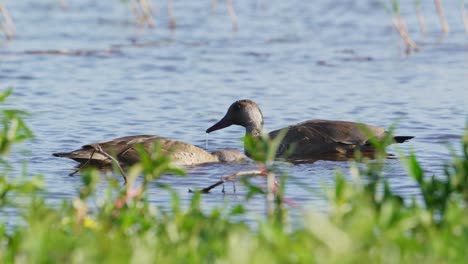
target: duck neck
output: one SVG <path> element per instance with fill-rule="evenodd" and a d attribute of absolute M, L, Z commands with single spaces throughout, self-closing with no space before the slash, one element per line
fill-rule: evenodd
<path fill-rule="evenodd" d="M 256 137 L 260 137 L 262 132 L 262 125 L 254 124 L 256 123 L 250 123 L 246 128 L 246 136 Z"/>
<path fill-rule="evenodd" d="M 261 124 L 260 126 L 253 124 L 250 125 L 246 127 L 246 132 L 245 136 L 247 137 L 260 138 L 262 133 L 262 128 Z M 246 156 L 250 157 L 250 155 L 247 150 L 245 143 L 244 144 L 244 152 L 246 155 Z"/>

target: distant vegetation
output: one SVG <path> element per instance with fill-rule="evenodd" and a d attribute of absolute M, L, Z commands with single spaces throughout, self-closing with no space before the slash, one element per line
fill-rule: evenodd
<path fill-rule="evenodd" d="M 390 16 L 392 24 L 401 37 L 405 44 L 407 53 L 420 50 L 418 46 L 411 36 L 404 18 L 401 14 L 401 6 L 399 0 L 381 0 L 382 5 Z M 121 0 L 116 2 L 120 2 L 128 6 L 129 11 L 133 12 L 135 16 L 135 22 L 140 27 L 153 27 L 155 18 L 156 9 L 152 0 Z M 15 26 L 6 6 L 0 2 L 0 28 L 5 38 L 10 39 L 14 38 L 16 31 Z M 413 0 L 415 9 L 414 13 L 417 17 L 420 29 L 423 34 L 427 32 L 424 13 L 424 7 L 430 5 L 426 1 L 423 6 L 420 0 Z M 434 0 L 434 4 L 439 18 L 440 18 L 441 30 L 446 34 L 451 30 L 446 18 L 441 0 Z M 232 28 L 235 32 L 239 28 L 235 11 L 232 0 L 226 0 L 227 10 L 232 24 Z M 167 0 L 168 25 L 170 29 L 176 29 L 176 20 L 173 8 L 173 0 Z M 461 23 L 463 23 L 466 32 L 468 35 L 468 16 L 465 9 L 465 4 L 464 0 L 458 0 L 459 4 Z M 64 10 L 69 8 L 68 0 L 60 0 L 56 3 L 61 6 Z M 219 0 L 205 0 L 208 7 L 211 1 L 211 9 L 215 10 Z"/>
<path fill-rule="evenodd" d="M 383 2 L 383 4 L 388 13 L 390 14 L 393 26 L 397 31 L 403 40 L 405 44 L 406 48 L 406 53 L 409 54 L 412 50 L 417 51 L 420 49 L 416 43 L 411 37 L 405 20 L 401 14 L 400 0 L 391 0 L 386 2 Z M 450 29 L 449 25 L 447 21 L 441 0 L 434 0 L 435 7 L 440 21 L 442 31 L 445 35 L 449 33 Z M 414 0 L 415 11 L 415 15 L 417 16 L 420 29 L 423 34 L 427 33 L 427 29 L 424 16 L 423 7 L 420 0 Z M 459 2 L 461 22 L 463 23 L 466 32 L 468 35 L 468 16 L 465 10 L 464 0 L 460 0 Z"/>
<path fill-rule="evenodd" d="M 2 122 L 0 133 L 0 206 L 2 216 L 0 220 L 0 258 L 2 263 L 209 263 L 217 262 L 230 263 L 409 263 L 465 263 L 468 239 L 468 129 L 461 141 L 462 149 L 461 155 L 453 154 L 452 160 L 444 167 L 445 175 L 426 175 L 414 154 L 401 159 L 417 186 L 420 196 L 407 199 L 394 193 L 384 174 L 385 142 L 373 142 L 379 151 L 375 160 L 362 159 L 362 163 L 354 163 L 349 172 L 353 180 L 346 180 L 343 172 L 337 172 L 334 186 L 324 190 L 329 206 L 327 212 L 304 211 L 292 222 L 288 216 L 290 210 L 285 202 L 283 191 L 289 177 L 278 169 L 272 161 L 277 143 L 266 138 L 260 140 L 246 139 L 247 148 L 262 168 L 268 187 L 257 186 L 249 180 L 254 176 L 243 176 L 240 181 L 249 191 L 244 199 L 265 199 L 266 215 L 253 226 L 238 220 L 246 216 L 246 210 L 241 204 L 229 210 L 223 208 L 202 210 L 200 201 L 206 196 L 195 190 L 189 207 L 184 209 L 180 204 L 178 194 L 168 186 L 160 186 L 172 193 L 171 211 L 167 212 L 148 202 L 147 185 L 157 185 L 159 177 L 165 173 L 184 173 L 179 169 L 173 168 L 167 156 L 142 153 L 143 162 L 132 167 L 127 171 L 128 181 L 124 187 L 120 178 L 101 175 L 97 170 L 81 172 L 82 183 L 74 199 L 64 199 L 61 206 L 52 206 L 46 203 L 47 190 L 40 177 L 32 177 L 26 171 L 22 177 L 11 177 L 7 158 L 11 146 L 31 138 L 32 134 L 23 119 L 27 114 L 22 111 L 5 108 L 4 102 L 12 91 L 5 91 L 0 96 L 0 118 Z M 98 197 L 96 188 L 103 180 L 107 189 Z M 4 222 L 12 217 L 16 220 L 8 225 Z"/>

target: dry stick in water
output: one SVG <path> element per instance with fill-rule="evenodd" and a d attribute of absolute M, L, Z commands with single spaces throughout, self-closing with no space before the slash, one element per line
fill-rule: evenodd
<path fill-rule="evenodd" d="M 228 181 L 230 181 L 237 178 L 237 177 L 247 175 L 265 175 L 265 172 L 263 171 L 257 170 L 253 170 L 251 171 L 244 171 L 235 173 L 230 175 L 211 185 L 207 187 L 197 191 L 193 191 L 190 189 L 189 188 L 189 192 L 193 192 L 208 193 L 214 188 Z"/>
<path fill-rule="evenodd" d="M 460 9 L 462 19 L 464 26 L 466 34 L 468 34 L 468 16 L 465 10 L 464 1 L 461 1 L 461 11 Z"/>
<path fill-rule="evenodd" d="M 97 147 L 94 147 L 93 151 L 90 156 L 90 157 L 84 164 L 80 166 L 73 172 L 69 174 L 69 176 L 73 176 L 75 174 L 81 169 L 87 165 L 92 159 L 95 153 L 97 153 L 101 154 L 110 159 L 116 164 L 120 171 L 124 180 L 125 184 L 127 184 L 127 176 L 120 164 L 116 159 L 104 151 L 102 149 L 100 145 L 97 145 Z"/>
<path fill-rule="evenodd" d="M 104 151 L 102 149 L 100 145 L 97 145 L 97 147 L 94 147 L 95 152 L 96 152 L 103 155 L 108 158 L 112 160 L 116 165 L 120 171 L 124 180 L 125 184 L 127 184 L 127 178 L 128 178 L 122 167 L 121 167 L 119 162 L 113 157 Z"/>
<path fill-rule="evenodd" d="M 226 3 L 228 11 L 232 24 L 233 31 L 237 31 L 238 30 L 238 26 L 237 17 L 234 10 L 232 3 L 232 0 L 226 0 Z M 213 12 L 216 10 L 218 3 L 218 1 L 216 0 L 212 0 L 211 3 L 211 12 Z"/>
<path fill-rule="evenodd" d="M 216 0 L 212 0 L 211 3 L 211 11 L 214 12 L 216 10 L 218 1 Z"/>
<path fill-rule="evenodd" d="M 3 33 L 7 39 L 11 39 L 10 35 L 7 29 L 3 24 L 1 20 L 0 21 L 0 28 Z"/>
<path fill-rule="evenodd" d="M 173 13 L 173 2 L 172 0 L 168 0 L 167 6 L 168 10 L 169 22 L 169 28 L 171 29 L 175 29 L 176 27 L 176 22 Z"/>
<path fill-rule="evenodd" d="M 154 26 L 154 21 L 152 15 L 152 11 L 149 4 L 148 4 L 147 0 L 132 0 L 131 3 L 132 5 L 132 9 L 137 19 L 138 25 L 140 26 L 147 25 L 150 27 Z"/>
<path fill-rule="evenodd" d="M 449 26 L 446 19 L 442 6 L 441 0 L 435 0 L 435 3 L 436 7 L 440 20 L 443 32 L 446 33 L 450 32 L 449 31 Z"/>
<path fill-rule="evenodd" d="M 12 39 L 14 36 L 16 32 L 16 29 L 14 23 L 9 14 L 8 10 L 4 4 L 0 3 L 0 12 L 3 16 L 5 20 L 5 24 L 3 24 L 0 20 L 0 25 L 1 29 L 7 38 L 8 39 Z"/>
<path fill-rule="evenodd" d="M 153 27 L 154 25 L 154 21 L 152 13 L 153 13 L 150 5 L 148 2 L 148 0 L 139 0 L 140 5 L 144 15 L 145 20 L 148 26 Z"/>
<path fill-rule="evenodd" d="M 140 15 L 139 6 L 137 0 L 131 0 L 132 9 L 137 19 L 137 22 L 139 26 L 142 26 L 143 24 L 143 22 Z"/>
<path fill-rule="evenodd" d="M 425 34 L 427 31 L 425 23 L 425 21 L 422 10 L 420 3 L 417 3 L 416 6 L 416 11 L 418 19 L 418 20 L 420 27 L 422 33 Z"/>
<path fill-rule="evenodd" d="M 406 26 L 403 19 L 399 14 L 397 18 L 392 18 L 392 22 L 397 31 L 404 41 L 406 45 L 406 53 L 409 54 L 411 50 L 411 47 L 414 51 L 418 51 L 419 49 L 417 45 L 409 36 L 409 34 Z"/>
<path fill-rule="evenodd" d="M 228 9 L 229 15 L 231 19 L 233 30 L 236 31 L 238 30 L 237 16 L 236 15 L 232 4 L 232 0 L 226 0 L 227 7 Z"/>
<path fill-rule="evenodd" d="M 68 7 L 68 5 L 67 0 L 59 0 L 61 8 L 63 9 L 67 9 Z"/>
<path fill-rule="evenodd" d="M 92 159 L 96 151 L 95 149 L 94 149 L 89 158 L 86 162 L 81 165 L 73 172 L 68 175 L 71 176 L 72 176 L 78 172 L 87 165 L 88 165 L 88 164 Z"/>

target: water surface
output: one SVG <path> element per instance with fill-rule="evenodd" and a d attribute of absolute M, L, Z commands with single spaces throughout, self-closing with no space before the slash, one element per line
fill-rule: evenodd
<path fill-rule="evenodd" d="M 37 138 L 12 152 L 11 162 L 19 168 L 23 160 L 27 160 L 30 175 L 41 174 L 45 178 L 48 202 L 55 203 L 75 196 L 81 184 L 80 178 L 67 176 L 75 165 L 73 161 L 52 157 L 50 153 L 75 149 L 84 144 L 134 134 L 155 134 L 191 143 L 205 148 L 207 136 L 204 131 L 222 116 L 233 101 L 248 98 L 256 101 L 264 112 L 266 132 L 312 118 L 358 121 L 386 127 L 397 123 L 396 134 L 416 136 L 414 140 L 398 147 L 405 152 L 414 150 L 428 175 L 442 174 L 442 164 L 450 158 L 445 144 L 456 144 L 462 134 L 467 117 L 468 93 L 468 42 L 459 18 L 458 6 L 448 4 L 445 8 L 452 32 L 446 36 L 441 35 L 437 17 L 431 2 L 425 6 L 429 32 L 424 36 L 420 34 L 411 4 L 403 5 L 402 10 L 412 35 L 421 46 L 421 52 L 407 56 L 385 10 L 375 1 L 235 1 L 240 30 L 233 33 L 223 1 L 213 13 L 209 1 L 174 1 L 177 30 L 168 30 L 164 2 L 158 3 L 157 27 L 150 29 L 138 29 L 131 12 L 118 1 L 70 1 L 68 10 L 62 10 L 56 1 L 4 1 L 16 22 L 18 37 L 0 47 L 0 88 L 15 87 L 14 94 L 9 106 L 24 109 L 33 114 L 28 121 Z M 300 207 L 324 208 L 325 202 L 319 191 L 323 183 L 331 183 L 336 170 L 348 171 L 351 162 L 318 161 L 312 164 L 280 165 L 290 176 L 285 194 Z M 221 178 L 237 171 L 255 169 L 253 162 L 238 164 L 212 164 L 189 168 L 187 177 L 165 176 L 161 181 L 168 184 L 178 191 L 185 202 L 192 197 L 186 190 L 206 187 Z M 414 181 L 406 175 L 404 167 L 398 159 L 388 159 L 386 163 L 386 174 L 395 191 L 409 197 L 418 194 Z M 209 135 L 208 150 L 228 147 L 242 150 L 243 128 L 231 127 Z M 244 188 L 238 183 L 236 194 L 227 183 L 225 195 L 218 189 L 203 198 L 206 208 L 243 203 Z M 165 206 L 171 198 L 167 193 L 153 186 L 149 190 L 152 203 Z M 264 200 L 259 197 L 245 204 L 253 213 L 263 214 Z M 50 51 L 65 49 L 86 51 L 76 55 L 57 55 Z M 39 54 L 35 51 L 49 51 L 49 54 Z"/>

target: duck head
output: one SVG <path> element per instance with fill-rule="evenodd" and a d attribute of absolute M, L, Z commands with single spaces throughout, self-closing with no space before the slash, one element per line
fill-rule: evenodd
<path fill-rule="evenodd" d="M 254 101 L 250 100 L 240 100 L 233 103 L 229 108 L 227 112 L 223 118 L 215 124 L 206 130 L 206 134 L 232 125 L 238 125 L 242 126 L 246 128 L 246 133 L 252 134 L 256 136 L 260 135 L 263 125 L 263 116 L 261 111 L 258 106 Z"/>

